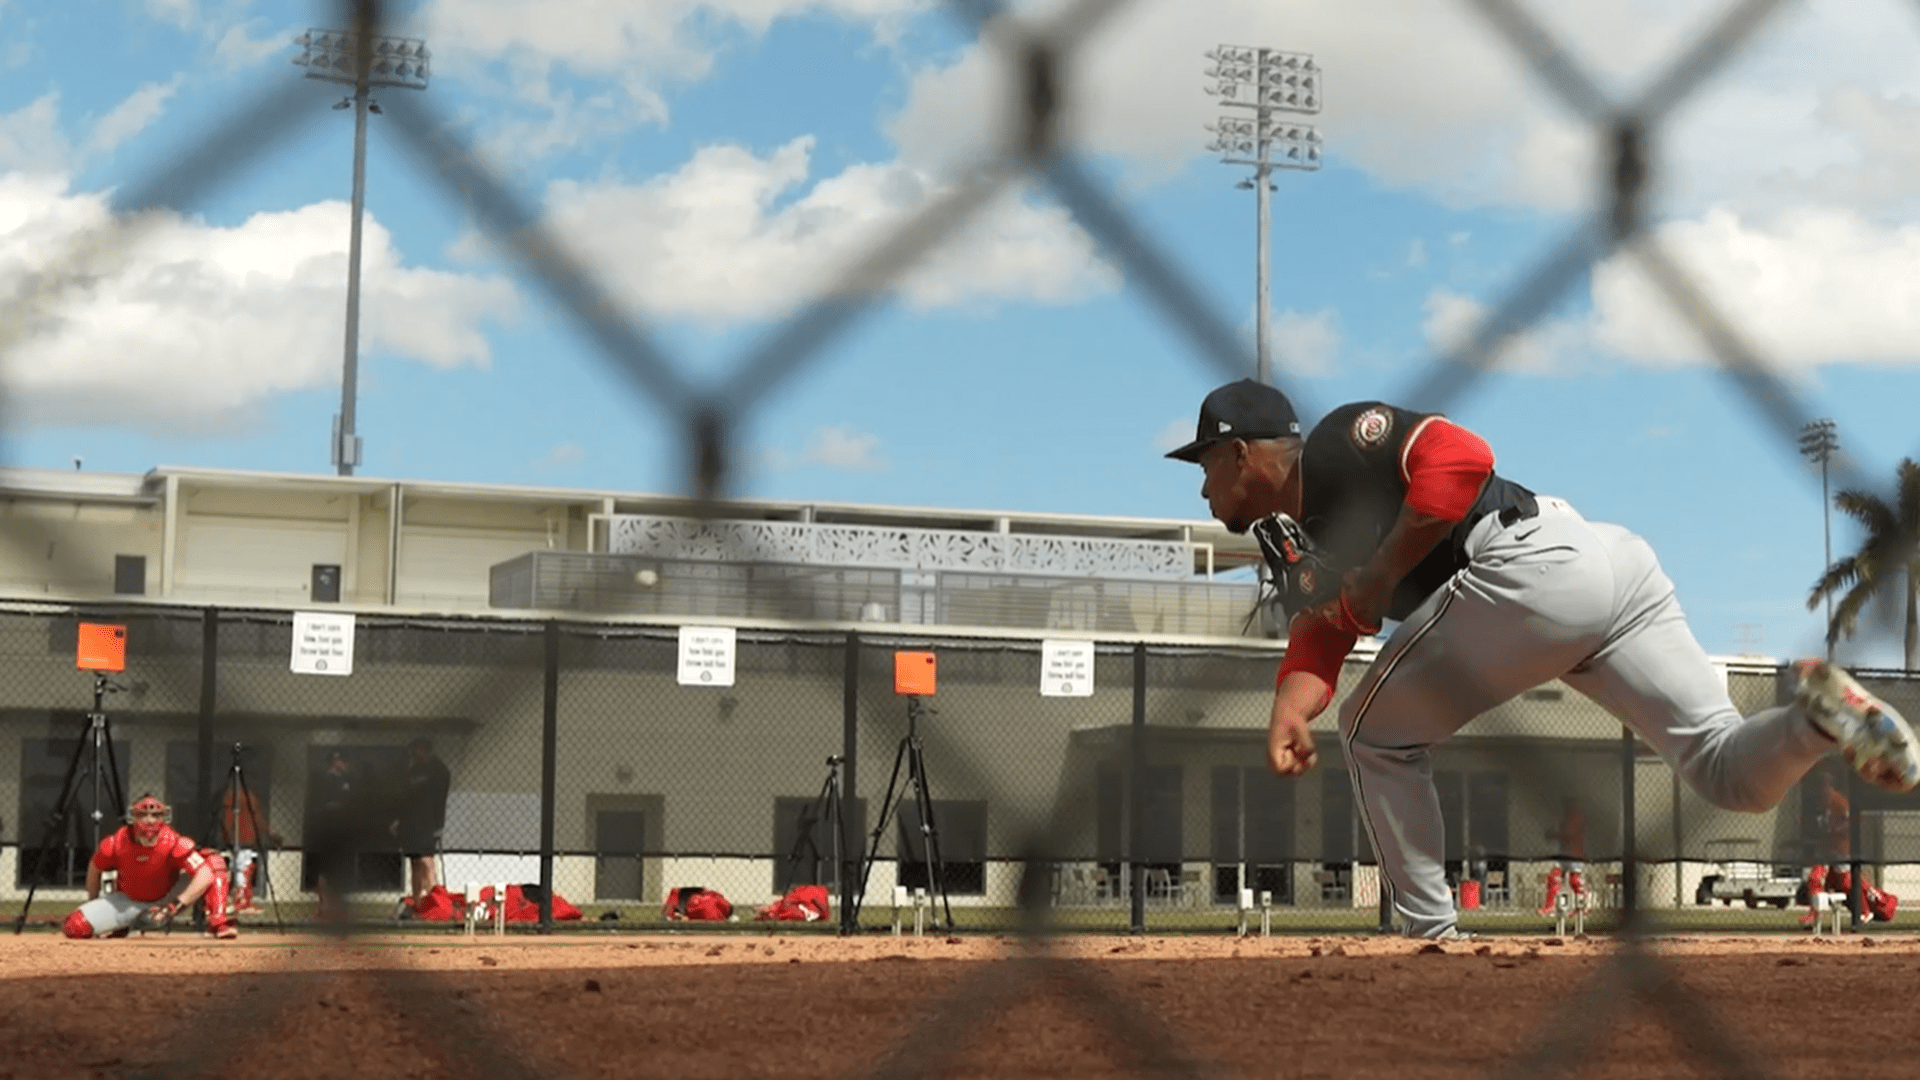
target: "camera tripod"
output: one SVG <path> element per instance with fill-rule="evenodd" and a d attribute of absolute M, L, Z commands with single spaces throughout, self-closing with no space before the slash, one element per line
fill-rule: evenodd
<path fill-rule="evenodd" d="M 242 813 L 251 829 L 259 877 L 273 910 L 276 928 L 284 930 L 267 860 L 267 834 L 259 818 L 258 803 L 246 781 L 242 764 L 243 744 L 235 741 L 232 746 L 231 759 L 226 790 L 229 806 L 224 814 L 218 809 L 214 811 L 217 824 L 225 829 L 229 844 L 229 874 L 237 880 L 244 877 L 245 872 L 241 864 L 241 853 L 247 847 L 242 842 Z"/>
<path fill-rule="evenodd" d="M 922 743 L 917 729 L 921 713 L 935 711 L 925 707 L 919 695 L 907 695 L 908 731 L 899 743 L 892 774 L 882 802 L 880 817 L 871 838 L 871 847 L 862 873 L 860 896 L 864 899 L 867 883 L 889 820 L 910 795 L 914 798 L 925 862 L 929 873 L 929 893 L 939 901 L 949 929 L 954 925 L 947 891 L 945 868 L 940 852 L 938 833 L 927 776 Z M 893 794 L 899 786 L 903 765 L 907 770 L 907 781 L 897 802 Z"/>
<path fill-rule="evenodd" d="M 848 909 L 852 894 L 848 886 L 847 862 L 844 853 L 845 822 L 842 789 L 843 758 L 831 755 L 827 759 L 828 774 L 815 801 L 802 811 L 798 821 L 798 833 L 788 857 L 788 880 L 790 885 L 801 883 L 800 870 L 803 858 L 809 857 L 816 873 L 823 854 L 813 835 L 816 825 L 825 823 L 829 831 L 833 880 L 840 894 L 839 901 L 842 917 L 842 933 L 849 932 L 855 924 Z"/>
<path fill-rule="evenodd" d="M 95 673 L 92 708 L 84 717 L 59 794 L 49 816 L 40 846 L 35 853 L 27 897 L 15 922 L 15 935 L 22 933 L 43 874 L 45 858 L 57 840 L 63 838 L 72 823 L 72 814 L 83 788 L 81 762 L 88 759 L 86 772 L 92 795 L 89 816 L 92 824 L 91 843 L 85 854 L 90 859 L 108 830 L 104 831 L 103 797 L 109 800 L 117 822 L 127 818 L 127 801 L 121 781 L 109 720 L 102 703 L 107 693 L 124 692 L 126 688 L 110 681 L 104 673 Z"/>

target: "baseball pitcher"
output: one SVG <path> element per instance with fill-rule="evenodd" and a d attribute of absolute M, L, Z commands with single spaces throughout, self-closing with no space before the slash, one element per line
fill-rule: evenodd
<path fill-rule="evenodd" d="M 1429 938 L 1460 937 L 1445 873 L 1441 810 L 1428 766 L 1429 750 L 1480 714 L 1546 681 L 1560 679 L 1620 718 L 1702 796 L 1726 810 L 1770 810 L 1807 771 L 1837 746 L 1863 778 L 1897 792 L 1920 785 L 1920 759 L 1909 724 L 1840 669 L 1818 658 L 1799 662 L 1797 701 L 1743 718 L 1686 622 L 1668 579 L 1647 542 L 1620 526 L 1589 521 L 1562 500 L 1540 496 L 1497 473 L 1488 443 L 1444 417 L 1371 401 L 1341 405 L 1303 437 L 1293 406 L 1278 389 L 1246 379 L 1214 390 L 1201 404 L 1196 439 L 1167 456 L 1203 467 L 1202 496 L 1223 525 L 1258 538 L 1290 614 L 1289 644 L 1279 671 L 1268 739 L 1269 764 L 1283 776 L 1302 773 L 1317 761 L 1309 723 L 1329 706 L 1340 667 L 1359 636 L 1376 634 L 1388 618 L 1399 623 L 1339 713 L 1339 732 L 1362 817 L 1405 934 Z"/>

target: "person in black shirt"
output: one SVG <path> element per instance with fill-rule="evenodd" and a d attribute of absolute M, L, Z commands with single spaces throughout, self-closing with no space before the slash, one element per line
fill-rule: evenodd
<path fill-rule="evenodd" d="M 366 797 L 360 775 L 342 751 L 330 750 L 327 765 L 310 780 L 309 804 L 311 817 L 307 827 L 308 855 L 314 862 L 315 887 L 319 897 L 319 915 L 325 921 L 345 920 L 344 896 L 354 888 L 357 880 L 357 854 L 363 840 L 364 801 Z"/>
<path fill-rule="evenodd" d="M 1622 527 L 1588 521 L 1562 500 L 1540 496 L 1494 472 L 1492 450 L 1477 435 L 1443 417 L 1367 400 L 1335 408 L 1303 438 L 1292 403 L 1278 389 L 1246 379 L 1214 390 L 1201 404 L 1196 439 L 1167 456 L 1203 466 L 1202 494 L 1215 518 L 1239 534 L 1275 513 L 1293 517 L 1339 578 L 1338 592 L 1291 616 L 1268 736 L 1268 763 L 1283 776 L 1303 773 L 1317 761 L 1310 723 L 1330 705 L 1341 665 L 1359 636 L 1377 634 L 1389 618 L 1399 624 L 1339 711 L 1339 734 L 1358 806 L 1403 929 L 1410 937 L 1457 937 L 1455 905 L 1446 881 L 1441 810 L 1430 772 L 1429 751 L 1479 714 L 1555 678 L 1602 705 L 1647 742 L 1702 796 L 1727 810 L 1766 811 L 1837 744 L 1866 779 L 1897 792 L 1920 786 L 1920 750 L 1907 723 L 1838 668 L 1818 658 L 1800 661 L 1797 701 L 1743 718 L 1731 703 L 1725 681 L 1689 631 L 1669 580 L 1646 542 Z"/>
<path fill-rule="evenodd" d="M 405 788 L 401 795 L 397 818 L 389 826 L 410 866 L 411 894 L 416 903 L 424 900 L 438 881 L 436 860 L 444 827 L 446 805 L 450 787 L 450 769 L 435 755 L 430 738 L 422 736 L 409 743 Z"/>

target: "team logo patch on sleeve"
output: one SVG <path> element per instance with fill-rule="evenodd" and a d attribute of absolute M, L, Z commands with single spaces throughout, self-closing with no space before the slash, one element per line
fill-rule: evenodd
<path fill-rule="evenodd" d="M 1364 451 L 1377 450 L 1385 445 L 1393 427 L 1392 411 L 1382 405 L 1364 410 L 1355 418 L 1350 431 L 1350 437 L 1355 446 Z"/>

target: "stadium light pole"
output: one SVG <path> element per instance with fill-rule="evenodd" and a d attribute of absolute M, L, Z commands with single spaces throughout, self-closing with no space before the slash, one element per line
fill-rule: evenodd
<path fill-rule="evenodd" d="M 1256 191 L 1256 378 L 1264 384 L 1270 381 L 1269 321 L 1270 177 L 1275 169 L 1318 170 L 1322 158 L 1318 128 L 1290 119 L 1289 114 L 1318 114 L 1321 106 L 1321 71 L 1311 54 L 1223 44 L 1204 55 L 1213 64 L 1205 73 L 1216 82 L 1205 91 L 1226 106 L 1251 110 L 1251 115 L 1224 114 L 1206 128 L 1216 136 L 1207 149 L 1221 153 L 1221 163 L 1254 168 L 1254 175 L 1237 186 Z"/>
<path fill-rule="evenodd" d="M 352 32 L 317 28 L 308 30 L 293 42 L 304 50 L 291 62 L 306 69 L 306 77 L 353 87 L 351 96 L 334 105 L 336 109 L 354 108 L 355 124 L 348 279 L 341 408 L 333 423 L 332 458 L 340 476 L 350 476 L 360 461 L 361 441 L 356 432 L 359 307 L 365 179 L 367 114 L 381 112 L 370 94 L 375 87 L 426 90 L 428 82 L 430 54 L 421 39 L 381 35 L 367 36 Z"/>
<path fill-rule="evenodd" d="M 1831 540 L 1831 501 L 1829 493 L 1829 463 L 1839 450 L 1835 421 L 1823 418 L 1809 422 L 1803 428 L 1800 439 L 1800 450 L 1809 460 L 1819 463 L 1822 481 L 1824 551 L 1823 576 L 1832 565 Z M 1832 596 L 1830 590 L 1826 597 L 1826 625 L 1823 632 L 1827 640 L 1826 657 L 1831 662 L 1834 656 L 1834 644 L 1832 632 Z"/>

